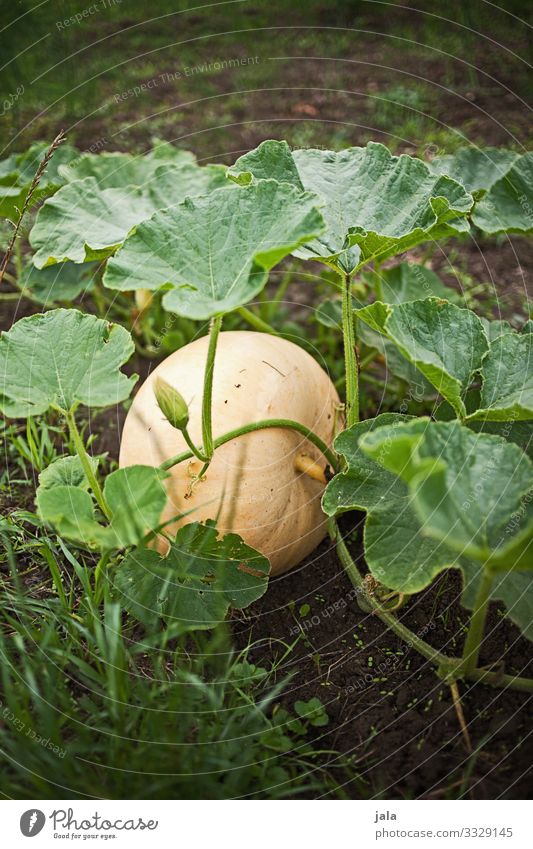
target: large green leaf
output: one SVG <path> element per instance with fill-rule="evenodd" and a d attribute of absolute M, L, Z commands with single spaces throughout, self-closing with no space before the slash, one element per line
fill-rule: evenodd
<path fill-rule="evenodd" d="M 489 352 L 484 360 L 482 372 L 483 382 L 478 410 L 469 417 L 474 420 L 513 421 L 533 419 L 533 334 L 509 332 L 498 337 L 491 342 Z"/>
<path fill-rule="evenodd" d="M 432 297 L 437 297 L 455 303 L 460 303 L 462 299 L 459 293 L 445 285 L 435 273 L 421 265 L 403 262 L 391 268 L 379 270 L 379 282 L 376 287 L 376 272 L 369 272 L 366 276 L 369 281 L 380 293 L 379 299 L 388 304 L 397 304 Z M 384 358 L 389 372 L 409 384 L 409 393 L 416 401 L 434 397 L 437 391 L 421 372 L 401 354 L 394 344 L 364 323 L 358 325 L 358 336 L 366 344 L 377 349 Z"/>
<path fill-rule="evenodd" d="M 39 182 L 40 189 L 51 184 L 57 186 L 62 185 L 63 181 L 60 171 L 62 167 L 72 161 L 79 155 L 77 149 L 63 142 L 54 152 Z M 50 146 L 48 142 L 36 142 L 29 147 L 27 151 L 17 156 L 18 180 L 23 184 L 29 185 L 33 179 L 37 170 Z"/>
<path fill-rule="evenodd" d="M 123 242 L 131 230 L 139 223 L 149 218 L 155 211 L 181 203 L 186 197 L 204 194 L 227 184 L 225 167 L 217 165 L 201 167 L 189 162 L 179 166 L 156 159 L 140 158 L 122 169 L 114 166 L 108 159 L 102 167 L 97 167 L 96 156 L 92 170 L 97 174 L 66 185 L 42 207 L 30 235 L 30 241 L 35 250 L 34 263 L 38 268 L 69 259 L 77 263 L 110 256 Z M 109 158 L 123 156 L 120 154 L 109 154 Z"/>
<path fill-rule="evenodd" d="M 505 421 L 497 422 L 472 420 L 469 416 L 479 408 L 480 389 L 471 389 L 465 396 L 465 402 L 466 410 L 469 415 L 465 421 L 466 426 L 478 433 L 489 433 L 495 436 L 501 436 L 509 442 L 513 442 L 517 445 L 533 460 L 533 421 Z M 437 421 L 450 422 L 456 418 L 454 410 L 447 401 L 443 401 L 433 412 L 433 416 Z"/>
<path fill-rule="evenodd" d="M 512 544 L 515 551 L 523 550 L 522 531 L 526 531 L 533 540 L 524 501 L 533 489 L 533 464 L 517 446 L 497 436 L 475 433 L 456 422 L 435 422 L 419 419 L 395 427 L 387 426 L 365 435 L 359 442 L 361 450 L 385 469 L 400 478 L 409 488 L 411 500 L 426 536 L 432 537 L 464 557 L 503 566 Z M 524 568 L 527 560 L 520 554 L 506 566 Z M 512 519 L 518 515 L 523 516 L 523 521 L 517 523 Z M 530 555 L 533 568 L 533 544 Z"/>
<path fill-rule="evenodd" d="M 374 509 L 368 515 L 365 523 L 364 536 L 365 559 L 374 578 L 391 589 L 410 594 L 418 592 L 430 585 L 436 576 L 446 569 L 460 566 L 459 558 L 455 552 L 441 541 L 426 535 L 424 528 L 412 506 L 406 490 L 406 496 L 401 500 L 392 501 Z"/>
<path fill-rule="evenodd" d="M 98 154 L 86 154 L 68 165 L 60 168 L 60 172 L 70 182 L 91 177 L 95 178 L 100 189 L 137 187 L 142 190 L 145 197 L 152 201 L 153 211 L 165 208 L 180 202 L 187 196 L 203 194 L 227 183 L 225 166 L 219 165 L 198 166 L 193 160 L 193 156 L 186 151 L 181 151 L 185 156 L 166 159 L 154 156 L 135 156 L 120 153 Z"/>
<path fill-rule="evenodd" d="M 93 276 L 98 267 L 98 262 L 79 264 L 71 262 L 65 262 L 38 270 L 34 265 L 29 265 L 24 268 L 18 282 L 23 292 L 28 292 L 32 298 L 42 304 L 47 305 L 57 302 L 74 300 L 78 295 L 92 287 Z"/>
<path fill-rule="evenodd" d="M 454 154 L 435 157 L 428 165 L 433 174 L 446 175 L 461 183 L 469 193 L 482 193 L 490 189 L 494 183 L 505 175 L 519 155 L 515 152 L 503 149 L 491 148 L 463 147 Z"/>
<path fill-rule="evenodd" d="M 380 269 L 378 282 L 376 284 L 376 273 L 372 271 L 364 275 L 369 284 L 381 293 L 382 301 L 388 304 L 396 304 L 434 296 L 458 303 L 462 299 L 456 291 L 444 285 L 438 276 L 430 270 L 420 265 L 404 262 L 390 269 Z M 419 400 L 435 397 L 436 389 L 414 365 L 401 354 L 395 344 L 363 322 L 358 325 L 358 338 L 371 348 L 375 348 L 384 358 L 388 372 L 408 383 L 410 395 Z M 341 300 L 327 299 L 318 306 L 315 314 L 318 321 L 326 326 L 342 329 L 342 307 Z M 353 300 L 354 310 L 364 305 Z"/>
<path fill-rule="evenodd" d="M 533 419 L 529 421 L 518 421 L 512 420 L 498 421 L 476 420 L 471 418 L 471 414 L 475 413 L 479 408 L 480 394 L 480 389 L 471 389 L 466 395 L 464 400 L 468 416 L 464 423 L 475 432 L 482 432 L 503 437 L 508 441 L 516 444 L 533 460 Z M 447 402 L 443 400 L 433 412 L 434 419 L 441 421 L 453 421 L 456 417 L 454 410 Z"/>
<path fill-rule="evenodd" d="M 475 206 L 472 218 L 473 223 L 480 229 L 486 233 L 493 234 L 500 232 L 521 233 L 533 233 L 533 153 L 526 153 L 515 160 L 507 174 L 495 182 L 487 193 Z"/>
<path fill-rule="evenodd" d="M 153 152 L 143 156 L 117 152 L 85 153 L 65 165 L 59 166 L 59 173 L 64 182 L 71 182 L 91 176 L 95 178 L 101 188 L 119 188 L 127 186 L 133 186 L 144 187 L 153 178 L 156 171 L 164 163 L 179 166 L 194 163 L 194 155 L 188 151 L 173 148 L 175 155 L 164 157 Z"/>
<path fill-rule="evenodd" d="M 101 407 L 117 403 L 127 398 L 138 376 L 127 377 L 119 370 L 133 353 L 134 347 L 130 334 L 122 327 L 74 310 L 59 309 L 21 319 L 7 332 L 0 335 L 0 409 L 9 417 L 24 417 L 42 413 L 51 407 L 68 412 L 80 403 L 90 406 Z"/>
<path fill-rule="evenodd" d="M 135 465 L 115 471 L 106 478 L 103 493 L 111 515 L 109 524 L 105 526 L 95 514 L 95 506 L 91 495 L 80 485 L 66 485 L 40 486 L 37 493 L 37 506 L 41 518 L 55 527 L 59 534 L 89 547 L 104 550 L 120 549 L 137 544 L 151 531 L 157 527 L 167 497 L 163 482 L 168 475 L 160 470 L 150 466 Z"/>
<path fill-rule="evenodd" d="M 266 590 L 270 566 L 267 559 L 248 546 L 235 534 L 229 534 L 219 539 L 213 522 L 208 524 L 190 523 L 178 531 L 167 555 L 163 557 L 156 552 L 145 548 L 135 550 L 128 556 L 116 574 L 114 588 L 123 606 L 148 627 L 152 627 L 161 619 L 172 624 L 174 633 L 181 628 L 182 632 L 213 627 L 224 619 L 229 607 L 244 608 L 263 595 Z"/>
<path fill-rule="evenodd" d="M 336 475 L 327 486 L 322 499 L 322 507 L 327 516 L 336 516 L 351 510 L 370 510 L 381 505 L 385 501 L 405 499 L 407 494 L 404 486 L 396 476 L 362 452 L 359 446 L 359 441 L 362 436 L 384 427 L 396 427 L 402 423 L 410 421 L 412 417 L 394 413 L 384 413 L 373 419 L 368 419 L 357 424 L 340 433 L 336 438 L 334 444 L 335 450 L 346 459 L 345 470 Z"/>
<path fill-rule="evenodd" d="M 17 182 L 15 177 L 12 182 L 4 181 L 0 182 L 0 218 L 8 219 L 13 222 L 17 221 L 24 204 L 27 194 L 27 187 L 20 187 Z"/>
<path fill-rule="evenodd" d="M 16 179 L 20 173 L 17 165 L 18 155 L 16 154 L 10 154 L 9 156 L 1 160 L 0 161 L 0 184 L 8 183 L 12 179 Z"/>
<path fill-rule="evenodd" d="M 475 440 L 490 440 L 490 452 L 484 444 L 481 456 L 466 451 L 462 457 L 457 445 L 462 439 L 457 430 L 468 434 L 468 429 L 458 424 L 436 425 L 423 420 L 392 414 L 383 414 L 375 419 L 359 423 L 336 437 L 335 448 L 346 457 L 346 468 L 328 484 L 323 499 L 324 510 L 330 517 L 349 510 L 362 509 L 367 511 L 364 536 L 365 558 L 372 575 L 384 585 L 400 592 L 414 593 L 426 587 L 438 573 L 447 568 L 462 569 L 465 584 L 463 604 L 472 606 L 482 569 L 481 564 L 464 556 L 464 545 L 459 555 L 454 536 L 445 540 L 432 533 L 413 505 L 412 489 L 421 470 L 432 471 L 443 457 L 456 463 L 457 481 L 451 476 L 457 499 L 451 508 L 461 515 L 460 526 L 466 528 L 469 547 L 478 534 L 488 533 L 500 553 L 510 552 L 510 543 L 517 541 L 522 531 L 522 560 L 515 563 L 522 570 L 528 565 L 523 555 L 532 549 L 525 546 L 531 505 L 520 499 L 518 511 L 508 514 L 516 504 L 517 481 L 531 466 L 515 446 L 508 446 L 500 439 L 470 434 Z M 493 599 L 504 601 L 509 616 L 531 637 L 533 633 L 531 620 L 533 580 L 530 573 L 514 570 L 510 572 L 496 572 L 492 593 Z M 486 486 L 492 489 L 491 482 L 503 493 L 501 501 L 494 491 L 489 491 L 487 501 L 483 501 Z M 483 510 L 491 516 L 499 527 L 483 524 Z M 511 447 L 518 473 L 516 478 L 507 451 Z M 503 457 L 503 476 L 494 469 Z M 479 478 L 484 475 L 486 463 L 490 466 L 486 478 Z M 424 437 L 428 435 L 429 447 L 424 445 Z M 495 568 L 502 568 L 502 563 L 494 562 Z M 469 526 L 473 537 L 468 538 Z"/>
<path fill-rule="evenodd" d="M 207 194 L 215 189 L 233 185 L 227 181 L 225 166 L 217 165 L 209 165 L 201 167 L 193 164 L 186 164 L 178 168 L 173 166 L 161 166 L 156 170 L 153 180 L 146 186 L 146 191 L 155 211 L 171 207 L 183 202 L 186 197 L 194 197 Z"/>
<path fill-rule="evenodd" d="M 358 326 L 358 336 L 365 344 L 379 352 L 383 358 L 388 372 L 408 384 L 407 394 L 415 401 L 420 401 L 435 398 L 437 392 L 435 388 L 415 365 L 403 356 L 395 345 L 386 338 L 363 323 Z"/>
<path fill-rule="evenodd" d="M 160 163 L 166 163 L 180 166 L 184 164 L 196 162 L 196 157 L 194 153 L 185 149 L 177 147 L 172 143 L 162 139 L 156 139 L 153 143 L 153 148 L 144 155 L 146 159 L 156 161 Z"/>
<path fill-rule="evenodd" d="M 513 332 L 513 328 L 508 321 L 501 319 L 494 319 L 490 320 L 482 316 L 479 317 L 483 325 L 489 343 L 506 333 Z"/>
<path fill-rule="evenodd" d="M 400 253 L 422 242 L 465 229 L 467 224 L 458 220 L 470 211 L 474 200 L 460 184 L 449 178 L 432 174 L 424 162 L 408 156 L 393 157 L 385 146 L 371 142 L 364 148 L 350 148 L 339 152 L 316 150 L 290 150 L 286 142 L 265 141 L 255 150 L 239 158 L 227 173 L 242 184 L 268 176 L 316 193 L 324 203 L 325 232 L 317 239 L 294 251 L 295 255 L 308 259 L 317 259 L 333 265 L 343 271 L 350 272 L 373 259 L 381 260 Z"/>
<path fill-rule="evenodd" d="M 110 529 L 116 537 L 121 547 L 137 544 L 148 531 L 157 527 L 163 509 L 168 498 L 163 483 L 169 474 L 155 467 L 140 465 L 133 465 L 116 471 L 107 476 L 103 491 L 104 497 L 111 511 L 111 524 Z"/>
<path fill-rule="evenodd" d="M 133 187 L 101 189 L 93 176 L 68 184 L 45 202 L 39 212 L 34 226 L 30 234 L 30 242 L 35 251 L 33 262 L 39 268 L 68 260 L 78 263 L 108 257 L 122 243 L 131 229 L 153 213 L 153 206 L 140 189 Z"/>
<path fill-rule="evenodd" d="M 480 432 L 500 436 L 517 445 L 533 460 L 533 420 L 527 421 L 505 421 L 500 422 L 482 421 L 475 421 L 467 420 L 466 425 L 476 432 Z"/>
<path fill-rule="evenodd" d="M 390 306 L 378 301 L 354 312 L 358 318 L 365 322 L 371 329 L 386 336 L 407 360 L 414 365 L 445 399 L 449 401 L 461 418 L 467 414 L 462 396 L 472 381 L 474 375 L 480 368 L 489 345 L 481 323 L 474 313 L 438 298 L 429 298 Z"/>
<path fill-rule="evenodd" d="M 406 593 L 417 592 L 427 586 L 440 571 L 456 565 L 457 557 L 453 551 L 437 540 L 427 537 L 417 516 L 412 507 L 407 486 L 400 478 L 361 450 L 360 441 L 364 436 L 385 430 L 394 432 L 406 422 L 412 421 L 411 417 L 387 413 L 359 423 L 340 434 L 335 441 L 335 449 L 346 458 L 345 471 L 336 475 L 326 488 L 322 502 L 325 513 L 332 517 L 351 510 L 365 510 L 367 514 L 364 536 L 365 558 L 372 575 L 387 587 Z"/>
<path fill-rule="evenodd" d="M 270 269 L 297 246 L 304 243 L 323 228 L 323 220 L 316 207 L 317 197 L 272 180 L 265 180 L 243 188 L 229 187 L 215 190 L 208 195 L 186 201 L 171 209 L 156 213 L 150 220 L 141 224 L 109 263 L 104 278 L 104 284 L 112 289 L 129 290 L 140 288 L 155 289 L 171 287 L 162 300 L 165 308 L 189 318 L 203 319 L 232 310 L 250 300 L 264 288 Z"/>

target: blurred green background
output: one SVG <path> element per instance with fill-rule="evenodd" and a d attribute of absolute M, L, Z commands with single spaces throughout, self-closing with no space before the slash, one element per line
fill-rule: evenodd
<path fill-rule="evenodd" d="M 267 137 L 286 137 L 292 144 L 339 147 L 374 139 L 386 142 L 393 150 L 422 153 L 451 152 L 466 141 L 520 148 L 532 144 L 528 108 L 528 59 L 531 55 L 530 3 L 519 0 L 494 5 L 484 0 L 437 2 L 358 0 L 290 0 L 231 0 L 203 5 L 199 0 L 141 2 L 137 0 L 43 1 L 2 2 L 1 140 L 4 153 L 22 149 L 32 140 L 51 137 L 61 127 L 81 149 L 145 149 L 156 136 L 193 148 L 199 157 L 227 161 Z"/>

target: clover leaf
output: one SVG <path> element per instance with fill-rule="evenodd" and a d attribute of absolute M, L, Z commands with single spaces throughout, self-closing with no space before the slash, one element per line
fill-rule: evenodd
<path fill-rule="evenodd" d="M 177 206 L 157 213 L 149 220 L 141 224 L 109 263 L 104 278 L 104 285 L 112 289 L 129 290 L 140 288 L 156 289 L 169 288 L 163 299 L 164 308 L 188 318 L 203 319 L 232 310 L 247 303 L 264 288 L 271 268 L 299 245 L 305 243 L 323 228 L 323 220 L 318 210 L 316 197 L 272 180 L 264 180 L 244 188 L 230 187 L 217 189 L 204 196 L 188 199 Z"/>
<path fill-rule="evenodd" d="M 432 174 L 424 162 L 408 156 L 393 157 L 385 146 L 371 142 L 365 147 L 354 147 L 338 152 L 309 149 L 291 151 L 286 143 L 269 140 L 238 159 L 228 172 L 229 176 L 244 185 L 255 179 L 270 177 L 316 193 L 324 204 L 323 213 L 327 229 L 318 238 L 293 251 L 295 255 L 307 259 L 316 259 L 332 265 L 341 271 L 350 273 L 371 260 L 382 260 L 403 252 L 425 241 L 468 229 L 467 222 L 461 220 L 471 209 L 474 199 L 460 184 L 448 177 Z"/>
<path fill-rule="evenodd" d="M 119 369 L 133 353 L 134 347 L 130 334 L 122 327 L 76 310 L 57 309 L 43 314 L 37 314 L 20 320 L 7 332 L 0 335 L 0 409 L 9 417 L 24 417 L 43 413 L 51 407 L 67 413 L 80 404 L 95 407 L 102 407 L 123 401 L 129 395 L 138 376 L 126 377 Z"/>
<path fill-rule="evenodd" d="M 212 628 L 222 620 L 230 607 L 244 608 L 263 595 L 266 590 L 270 566 L 267 559 L 245 544 L 237 534 L 230 534 L 219 539 L 214 522 L 190 523 L 179 529 L 167 555 L 163 556 L 150 549 L 139 548 L 130 553 L 114 576 L 114 588 L 123 606 L 148 627 L 152 627 L 161 619 L 173 627 L 173 632 Z"/>

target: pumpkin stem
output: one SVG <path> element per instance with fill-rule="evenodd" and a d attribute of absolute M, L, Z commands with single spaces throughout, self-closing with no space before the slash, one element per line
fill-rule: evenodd
<path fill-rule="evenodd" d="M 327 484 L 327 481 L 324 470 L 320 465 L 307 454 L 298 454 L 295 459 L 294 463 L 294 467 L 297 471 L 307 475 L 313 479 L 325 485 Z"/>

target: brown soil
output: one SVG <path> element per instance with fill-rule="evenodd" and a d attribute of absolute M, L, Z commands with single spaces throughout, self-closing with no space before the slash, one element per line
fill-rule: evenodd
<path fill-rule="evenodd" d="M 354 756 L 354 768 L 365 783 L 368 797 L 401 798 L 527 798 L 531 785 L 533 746 L 530 731 L 531 696 L 521 693 L 465 684 L 461 686 L 462 701 L 475 754 L 468 755 L 448 687 L 436 676 L 433 666 L 388 630 L 377 617 L 358 608 L 351 584 L 327 540 L 300 567 L 273 581 L 266 595 L 232 624 L 238 647 L 254 643 L 250 658 L 258 665 L 283 657 L 287 645 L 296 643 L 286 662 L 279 663 L 278 677 L 292 676 L 282 699 L 289 708 L 297 699 L 321 698 L 331 719 L 320 738 L 320 746 Z M 437 648 L 456 655 L 461 651 L 467 614 L 460 604 L 460 578 L 455 572 L 442 575 L 431 588 L 413 598 L 400 616 L 405 625 Z M 531 674 L 531 647 L 511 622 L 503 618 L 496 604 L 491 611 L 480 663 L 490 664 L 504 657 L 506 670 L 523 675 Z M 346 790 L 357 797 L 361 792 L 360 783 Z M 298 613 L 302 605 L 309 605 L 310 612 Z M 358 541 L 350 545 L 355 555 Z"/>

